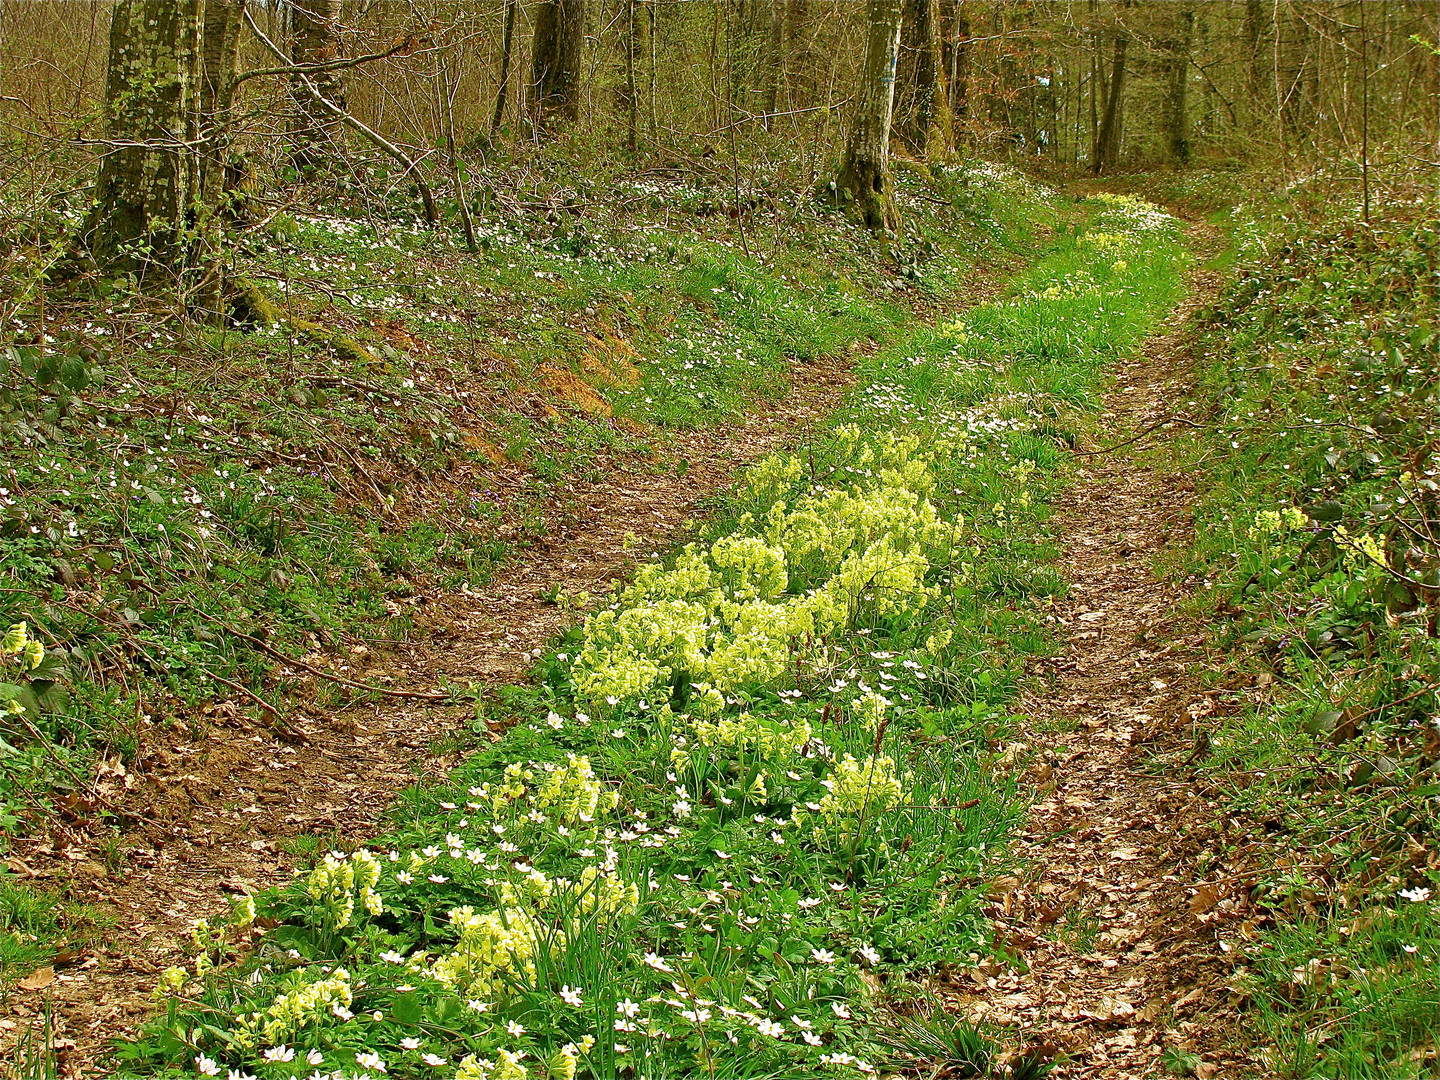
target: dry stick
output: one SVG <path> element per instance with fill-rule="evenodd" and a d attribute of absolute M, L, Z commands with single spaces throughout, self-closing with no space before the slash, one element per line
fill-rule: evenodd
<path fill-rule="evenodd" d="M 1091 456 L 1109 453 L 1138 441 L 1152 432 L 1171 423 L 1182 423 L 1199 430 L 1205 426 L 1182 417 L 1172 416 L 1163 419 L 1149 426 L 1133 437 L 1111 446 L 1091 451 L 1072 451 L 1073 456 Z"/>
<path fill-rule="evenodd" d="M 304 72 L 291 63 L 281 50 L 259 28 L 247 8 L 243 13 L 246 22 L 260 41 L 281 63 L 289 65 L 281 70 L 293 74 L 317 104 L 357 132 L 399 163 L 405 170 L 404 175 L 414 174 L 425 208 L 427 220 L 432 227 L 440 222 L 432 191 L 418 168 L 419 162 L 411 158 L 397 146 L 351 115 L 347 109 L 340 108 L 326 98 Z"/>
<path fill-rule="evenodd" d="M 435 702 L 452 702 L 456 694 L 401 690 L 357 682 L 336 674 L 318 669 L 300 660 L 273 648 L 261 640 L 246 633 L 192 604 L 182 601 L 181 605 L 282 663 L 302 669 L 318 677 L 353 688 L 397 698 Z"/>

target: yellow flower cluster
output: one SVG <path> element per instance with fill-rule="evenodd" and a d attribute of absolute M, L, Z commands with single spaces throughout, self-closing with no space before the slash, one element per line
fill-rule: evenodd
<path fill-rule="evenodd" d="M 869 755 L 862 763 L 847 753 L 834 770 L 829 790 L 819 804 L 821 813 L 832 822 L 842 816 L 870 817 L 898 806 L 904 800 L 904 791 L 897 776 L 893 759 L 884 755 Z"/>
<path fill-rule="evenodd" d="M 501 992 L 516 978 L 535 979 L 535 953 L 546 928 L 528 910 L 518 906 L 507 906 L 494 911 L 477 913 L 472 906 L 466 905 L 450 911 L 450 923 L 460 934 L 453 951 L 435 961 L 430 973 L 444 985 L 457 991 L 485 997 Z"/>
<path fill-rule="evenodd" d="M 1337 543 L 1345 549 L 1345 564 L 1348 571 L 1359 576 L 1365 576 L 1374 571 L 1388 568 L 1388 560 L 1382 544 L 1368 533 L 1353 535 L 1342 525 L 1335 528 L 1335 536 Z"/>
<path fill-rule="evenodd" d="M 1286 531 L 1302 528 L 1310 522 L 1304 512 L 1293 506 L 1288 506 L 1277 510 L 1262 510 L 1256 512 L 1254 523 L 1247 532 L 1251 539 L 1259 539 Z"/>
<path fill-rule="evenodd" d="M 232 1035 L 235 1045 L 243 1049 L 253 1049 L 262 1039 L 271 1044 L 283 1043 L 307 1024 L 322 1019 L 329 1012 L 347 1016 L 352 997 L 349 971 L 338 967 L 324 977 L 279 995 L 267 1010 L 238 1015 L 239 1026 Z"/>
<path fill-rule="evenodd" d="M 809 721 L 801 719 L 791 723 L 777 718 L 757 717 L 748 711 L 733 717 L 719 717 L 713 720 L 695 719 L 692 726 L 696 739 L 701 745 L 712 748 L 732 748 L 742 757 L 756 755 L 770 762 L 781 762 L 794 757 L 812 738 L 813 730 Z"/>
<path fill-rule="evenodd" d="M 348 860 L 329 853 L 311 872 L 307 880 L 307 893 L 325 909 L 332 928 L 337 930 L 349 926 L 353 920 L 355 891 L 358 887 L 358 896 L 367 912 L 373 915 L 383 914 L 383 901 L 375 889 L 380 877 L 380 865 L 371 853 L 362 849 L 354 852 Z"/>
<path fill-rule="evenodd" d="M 949 444 L 937 444 L 921 454 L 917 439 L 891 436 L 874 445 L 858 446 L 859 431 L 841 429 L 838 438 L 857 443 L 848 459 L 853 480 L 849 485 L 770 504 L 759 520 L 743 515 L 739 531 L 703 549 L 693 544 L 680 553 L 672 570 L 656 564 L 642 569 L 614 607 L 589 616 L 573 669 L 577 689 L 588 698 L 632 699 L 656 692 L 683 672 L 693 687 L 692 711 L 705 717 L 719 714 L 726 693 L 742 686 L 770 683 L 784 674 L 796 654 L 849 622 L 858 604 L 869 604 L 880 614 L 904 614 L 922 609 L 939 591 L 925 582 L 933 560 L 956 541 L 960 524 L 944 522 L 928 499 L 935 482 L 929 466 L 937 454 L 950 452 Z M 759 509 L 803 473 L 799 460 L 781 455 L 760 463 L 744 496 Z M 823 582 L 799 596 L 787 590 L 797 580 Z"/>
<path fill-rule="evenodd" d="M 548 808 L 562 821 L 570 825 L 593 822 L 598 811 L 611 811 L 618 805 L 618 792 L 606 789 L 594 775 L 588 757 L 568 754 L 565 765 L 546 763 L 540 767 L 546 772 L 544 778 L 533 791 L 532 802 L 538 808 Z"/>
<path fill-rule="evenodd" d="M 33 670 L 39 667 L 45 656 L 43 644 L 29 635 L 28 624 L 24 621 L 11 625 L 0 641 L 0 654 L 17 657 L 22 670 Z"/>
<path fill-rule="evenodd" d="M 473 1054 L 467 1056 L 459 1063 L 456 1074 L 456 1080 L 527 1080 L 529 1074 L 522 1063 L 523 1053 L 500 1049 L 497 1053 L 497 1061 L 482 1059 Z"/>

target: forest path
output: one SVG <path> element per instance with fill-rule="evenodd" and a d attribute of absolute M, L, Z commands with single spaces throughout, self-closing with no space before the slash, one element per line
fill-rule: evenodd
<path fill-rule="evenodd" d="M 1192 743 L 1192 718 L 1213 708 L 1200 684 L 1205 631 L 1177 611 L 1192 587 L 1157 574 L 1155 562 L 1192 541 L 1196 477 L 1166 449 L 1177 428 L 1172 424 L 1114 453 L 1087 454 L 1052 523 L 1064 551 L 1058 567 L 1071 589 L 1053 612 L 1065 649 L 1031 669 L 1043 684 L 1025 694 L 1016 711 L 1031 718 L 1037 762 L 1025 779 L 1038 796 L 1014 852 L 1020 869 L 991 890 L 997 940 L 1024 964 L 976 967 L 952 999 L 952 1011 L 977 1023 L 1019 1029 L 1027 1053 L 1062 1059 L 1052 1076 L 1114 1079 L 1167 1075 L 1160 1056 L 1168 1046 L 1197 1055 L 1199 1076 L 1237 1076 L 1242 1063 L 1221 1045 L 1235 1021 L 1226 980 L 1234 965 L 1216 931 L 1239 907 L 1220 878 L 1197 876 L 1196 867 L 1214 821 L 1183 767 L 1150 772 L 1145 761 L 1156 753 L 1181 763 Z M 1107 447 L 1173 416 L 1192 416 L 1195 381 L 1190 329 L 1193 312 L 1213 300 L 1224 280 L 1219 273 L 1196 268 L 1181 302 L 1136 357 L 1118 366 L 1102 415 Z M 1191 243 L 1202 262 L 1219 244 L 1212 229 L 1190 226 Z"/>
<path fill-rule="evenodd" d="M 216 708 L 209 730 L 177 742 L 138 766 L 139 786 L 126 801 L 141 804 L 139 825 L 124 837 L 124 876 L 116 878 L 79 846 L 53 854 L 51 866 L 69 860 L 66 898 L 90 904 L 117 920 L 102 944 L 56 968 L 47 990 L 53 1003 L 61 1077 L 107 1075 L 105 1046 L 152 1012 L 155 978 L 165 967 L 185 962 L 178 946 L 195 920 L 227 911 L 226 897 L 288 881 L 301 858 L 291 837 L 331 836 L 340 847 L 373 839 L 397 793 L 420 777 L 441 775 L 455 763 L 476 709 L 393 698 L 327 714 L 287 716 L 283 740 L 260 736 L 256 728 Z M 446 594 L 416 613 L 417 640 L 387 653 L 354 650 L 341 674 L 356 681 L 424 692 L 473 681 L 490 687 L 523 681 L 534 662 L 531 653 L 579 617 L 542 597 L 558 585 L 571 592 L 602 593 L 653 551 L 663 551 L 705 515 L 704 500 L 729 485 L 742 467 L 779 448 L 793 445 L 840 404 L 851 381 L 846 363 L 831 360 L 793 365 L 791 393 L 736 422 L 673 435 L 663 446 L 666 459 L 688 463 L 684 470 L 636 467 L 571 487 L 577 518 L 520 554 L 482 590 Z M 29 995 L 9 1030 L 0 1030 L 0 1055 L 36 1013 L 38 995 Z"/>

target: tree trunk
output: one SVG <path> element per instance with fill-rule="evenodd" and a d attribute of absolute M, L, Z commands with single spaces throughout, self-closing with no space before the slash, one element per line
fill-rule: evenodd
<path fill-rule="evenodd" d="M 937 78 L 938 45 L 937 34 L 939 23 L 938 0 L 904 0 L 902 15 L 902 35 L 897 82 L 896 125 L 898 133 L 910 151 L 921 157 L 925 156 L 937 89 L 941 82 Z"/>
<path fill-rule="evenodd" d="M 1265 112 L 1262 103 L 1266 100 L 1265 57 L 1263 48 L 1264 22 L 1265 17 L 1261 0 L 1246 0 L 1242 32 L 1244 41 L 1246 61 L 1245 76 L 1246 104 L 1246 116 L 1253 120 Z"/>
<path fill-rule="evenodd" d="M 325 109 L 298 79 L 292 85 L 291 95 L 294 107 L 290 135 L 293 145 L 291 164 L 302 170 L 315 167 L 343 148 L 344 123 L 333 109 Z M 339 34 L 342 0 L 291 0 L 291 59 L 297 66 L 321 64 L 338 59 L 341 54 Z M 308 74 L 310 82 L 326 101 L 343 113 L 347 108 L 344 84 L 339 71 L 317 71 Z"/>
<path fill-rule="evenodd" d="M 784 74 L 787 93 L 786 104 L 789 109 L 799 109 L 813 104 L 816 97 L 815 63 L 810 38 L 812 15 L 809 0 L 783 0 L 786 44 L 785 53 L 786 70 Z"/>
<path fill-rule="evenodd" d="M 510 70 L 512 65 L 515 22 L 518 0 L 506 0 L 505 5 L 499 82 L 491 124 L 491 134 L 492 138 L 497 134 L 502 121 L 508 95 Z"/>
<path fill-rule="evenodd" d="M 223 229 L 226 221 L 238 216 L 238 206 L 227 197 L 233 191 L 240 198 L 243 170 L 232 170 L 230 151 L 233 141 L 234 101 L 239 62 L 240 29 L 246 0 L 205 0 L 201 52 L 197 141 L 199 146 L 199 205 L 197 209 L 197 259 L 201 272 L 193 303 L 205 321 L 217 326 L 225 319 L 223 251 Z"/>
<path fill-rule="evenodd" d="M 901 0 L 866 0 L 867 40 L 864 64 L 837 183 L 842 199 L 848 193 L 858 214 L 868 228 L 898 230 L 899 217 L 893 195 L 889 164 L 889 145 L 901 23 Z"/>
<path fill-rule="evenodd" d="M 95 194 L 97 203 L 85 228 L 97 266 L 106 274 L 136 273 L 146 279 L 177 268 L 183 217 L 195 196 L 198 179 L 194 158 L 187 145 L 199 73 L 201 0 L 117 0 L 112 15 L 105 94 L 109 146 L 99 164 Z"/>
<path fill-rule="evenodd" d="M 205 0 L 201 73 L 199 130 L 201 143 L 200 178 L 200 204 L 208 210 L 218 208 L 227 189 L 227 170 L 233 137 L 233 105 L 239 62 L 240 29 L 246 0 Z"/>
<path fill-rule="evenodd" d="M 579 115 L 581 68 L 584 36 L 585 0 L 543 0 L 536 13 L 532 56 L 533 112 L 537 127 L 544 129 L 556 120 L 576 121 Z"/>
<path fill-rule="evenodd" d="M 779 108 L 780 89 L 785 73 L 785 20 L 787 4 L 776 2 L 769 5 L 769 19 L 766 62 L 766 85 L 764 107 L 764 125 L 767 131 L 771 130 L 772 119 Z"/>
<path fill-rule="evenodd" d="M 632 155 L 637 151 L 638 143 L 639 106 L 636 70 L 636 58 L 639 45 L 639 32 L 636 14 L 637 0 L 621 0 L 624 24 L 625 83 L 620 97 L 626 123 L 626 148 Z"/>
<path fill-rule="evenodd" d="M 1189 162 L 1191 154 L 1187 105 L 1190 60 L 1193 43 L 1194 15 L 1193 10 L 1185 9 L 1175 13 L 1177 35 L 1161 44 L 1164 53 L 1165 79 L 1164 123 L 1168 154 L 1172 162 L 1183 165 Z"/>
<path fill-rule="evenodd" d="M 952 8 L 950 31 L 946 36 L 948 52 L 947 68 L 948 76 L 948 100 L 950 108 L 953 139 L 956 147 L 962 146 L 967 138 L 970 108 L 971 59 L 970 53 L 971 25 L 963 2 L 949 1 Z"/>
<path fill-rule="evenodd" d="M 1114 54 L 1109 77 L 1104 112 L 1097 139 L 1097 149 L 1092 168 L 1094 175 L 1100 175 L 1109 167 L 1113 166 L 1118 155 L 1120 141 L 1119 137 L 1126 59 L 1129 41 L 1128 35 L 1122 28 L 1115 31 Z"/>

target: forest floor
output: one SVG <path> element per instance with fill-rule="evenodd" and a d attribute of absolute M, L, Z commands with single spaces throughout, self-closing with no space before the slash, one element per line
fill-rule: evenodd
<path fill-rule="evenodd" d="M 1194 1055 L 1194 1076 L 1238 1076 L 1247 1063 L 1229 1044 L 1238 1019 L 1229 979 L 1246 911 L 1231 884 L 1190 869 L 1213 838 L 1214 814 L 1184 772 L 1197 718 L 1216 708 L 1203 686 L 1205 628 L 1176 613 L 1189 588 L 1162 573 L 1166 553 L 1189 544 L 1195 481 L 1165 448 L 1195 392 L 1191 315 L 1217 295 L 1221 274 L 1195 270 L 1187 296 L 1136 356 L 1117 366 L 1101 419 L 1109 443 L 1155 428 L 1112 454 L 1081 439 L 1082 463 L 1051 524 L 1069 594 L 1052 607 L 1064 650 L 1032 664 L 1030 685 L 1015 709 L 1031 719 L 1032 786 L 1038 797 L 1014 849 L 1016 873 L 993 883 L 990 894 L 998 950 L 1015 961 L 987 960 L 943 992 L 954 1013 L 1023 1041 L 1027 1051 L 1062 1060 L 1055 1075 L 1086 1078 L 1158 1075 L 1164 1051 Z M 580 518 L 478 590 L 448 594 L 428 609 L 422 642 L 394 652 L 356 652 L 350 676 L 397 689 L 390 701 L 295 725 L 278 755 L 255 758 L 259 738 L 218 718 L 201 747 L 181 744 L 161 767 L 170 820 L 137 829 L 124 881 L 112 881 L 93 860 L 77 864 L 95 879 L 90 899 L 117 919 L 103 946 L 53 969 L 59 1075 L 86 1076 L 106 1045 L 150 1013 L 156 974 L 183 959 L 176 943 L 194 919 L 218 915 L 231 895 L 283 883 L 314 854 L 299 838 L 331 838 L 342 849 L 373 836 L 398 792 L 421 777 L 442 775 L 462 757 L 466 740 L 499 738 L 498 722 L 469 706 L 433 705 L 403 695 L 468 680 L 495 687 L 523 680 L 540 648 L 575 617 L 551 599 L 556 591 L 601 592 L 649 553 L 666 550 L 702 519 L 706 497 L 729 485 L 745 465 L 777 449 L 801 444 L 809 427 L 839 406 L 850 381 L 843 362 L 796 365 L 791 395 L 732 428 L 677 435 L 666 453 L 689 464 L 682 475 L 618 472 L 574 490 Z M 1216 243 L 1209 231 L 1191 228 L 1191 242 L 1202 255 Z"/>
<path fill-rule="evenodd" d="M 1157 1075 L 1164 1048 L 1196 1058 L 1188 1067 L 1198 1076 L 1241 1076 L 1246 1061 L 1226 1044 L 1238 1021 L 1228 978 L 1236 964 L 1230 935 L 1244 911 L 1225 879 L 1197 877 L 1192 867 L 1213 838 L 1214 810 L 1197 793 L 1184 765 L 1193 746 L 1195 718 L 1215 711 L 1202 684 L 1207 629 L 1180 611 L 1191 589 L 1161 573 L 1166 555 L 1193 541 L 1192 505 L 1198 479 L 1168 451 L 1195 393 L 1192 314 L 1217 296 L 1223 275 L 1202 269 L 1193 273 L 1188 295 L 1138 355 L 1118 366 L 1101 417 L 1114 453 L 1091 446 L 1053 521 L 1069 595 L 1054 605 L 1064 650 L 1034 666 L 1044 685 L 1023 695 L 1017 710 L 1031 719 L 1039 760 L 1029 774 L 1038 798 L 1014 850 L 1019 871 L 991 886 L 997 944 L 1019 962 L 973 969 L 952 1000 L 958 1015 L 1020 1032 L 1032 1053 L 1066 1060 L 1057 1076 L 1122 1078 Z M 1209 231 L 1191 227 L 1191 241 L 1202 256 L 1216 241 Z M 1151 434 L 1124 446 L 1122 438 L 1149 429 Z"/>
<path fill-rule="evenodd" d="M 155 974 L 184 958 L 179 946 L 193 921 L 225 912 L 231 895 L 285 883 L 308 858 L 302 838 L 329 837 L 346 849 L 374 835 L 399 791 L 422 777 L 442 775 L 458 761 L 477 721 L 474 706 L 432 706 L 399 695 L 388 702 L 296 724 L 278 757 L 255 756 L 258 738 L 242 728 L 212 727 L 202 746 L 176 745 L 172 762 L 154 761 L 151 770 L 173 804 L 169 821 L 150 823 L 133 834 L 128 875 L 112 885 L 98 863 L 83 861 L 95 883 L 86 900 L 117 920 L 101 946 L 54 972 L 53 997 L 61 1075 L 88 1076 L 107 1044 L 152 1011 Z M 638 557 L 667 549 L 705 520 L 705 498 L 731 485 L 746 465 L 782 447 L 796 448 L 812 425 L 838 406 L 850 381 L 843 361 L 796 362 L 790 394 L 729 428 L 677 433 L 665 450 L 689 465 L 682 476 L 619 469 L 598 482 L 576 485 L 577 520 L 501 572 L 484 589 L 447 594 L 431 607 L 423 640 L 394 653 L 357 655 L 351 674 L 372 683 L 390 676 L 398 692 L 424 695 L 449 681 L 494 688 L 525 679 L 536 651 L 577 617 L 547 597 L 557 591 L 603 593 L 611 581 L 627 579 Z M 492 741 L 500 736 L 500 721 L 482 719 Z"/>

